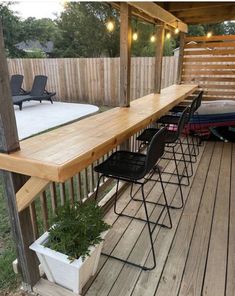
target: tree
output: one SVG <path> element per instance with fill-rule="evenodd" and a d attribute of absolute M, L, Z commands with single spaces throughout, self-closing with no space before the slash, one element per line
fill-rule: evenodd
<path fill-rule="evenodd" d="M 21 31 L 21 23 L 19 17 L 18 18 L 10 8 L 11 4 L 9 2 L 5 2 L 7 3 L 0 4 L 0 18 L 2 22 L 3 26 L 3 31 L 4 37 L 5 47 L 7 51 L 7 55 L 10 57 L 19 57 L 22 55 L 22 51 L 18 50 L 15 46 L 15 44 L 19 42 Z"/>
<path fill-rule="evenodd" d="M 116 56 L 119 54 L 119 25 L 117 12 L 111 9 L 106 5 L 102 3 L 86 2 L 81 3 L 77 2 L 69 2 L 66 7 L 65 10 L 57 21 L 58 27 L 61 33 L 55 44 L 56 49 L 55 54 L 62 57 L 98 57 L 103 55 Z M 110 15 L 115 21 L 116 27 L 113 33 L 109 33 L 107 32 L 105 24 Z"/>
<path fill-rule="evenodd" d="M 21 33 L 20 35 L 21 41 L 30 40 L 37 40 L 41 43 L 45 43 L 48 41 L 55 41 L 58 37 L 59 39 L 59 31 L 56 23 L 52 20 L 47 18 L 38 19 L 32 18 L 34 17 L 30 17 L 25 20 L 21 22 Z"/>

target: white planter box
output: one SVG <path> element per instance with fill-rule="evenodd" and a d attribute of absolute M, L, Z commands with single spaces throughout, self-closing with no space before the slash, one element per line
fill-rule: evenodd
<path fill-rule="evenodd" d="M 71 261 L 67 259 L 68 256 L 50 249 L 44 246 L 48 239 L 48 232 L 46 232 L 30 246 L 30 249 L 34 250 L 37 255 L 48 280 L 52 282 L 56 283 L 66 288 L 71 290 L 75 293 L 81 293 L 83 287 L 90 277 L 96 273 L 103 243 L 103 241 L 95 247 L 90 247 L 90 256 L 87 256 L 84 261 L 80 258 L 71 262 Z M 101 234 L 102 239 L 104 239 L 108 231 L 106 231 Z"/>

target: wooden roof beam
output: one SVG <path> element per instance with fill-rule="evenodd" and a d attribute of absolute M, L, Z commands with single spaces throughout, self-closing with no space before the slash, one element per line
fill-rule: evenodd
<path fill-rule="evenodd" d="M 187 33 L 188 31 L 188 25 L 183 22 L 175 16 L 158 5 L 152 2 L 128 2 L 129 4 L 137 9 L 141 12 L 143 12 L 147 15 L 152 19 L 157 19 L 174 28 L 178 27 L 181 32 L 183 32 Z"/>
<path fill-rule="evenodd" d="M 212 7 L 205 8 L 201 8 L 184 11 L 181 11 L 174 14 L 177 16 L 177 17 L 182 19 L 192 17 L 199 17 L 197 18 L 204 17 L 208 17 L 218 16 L 225 17 L 228 15 L 232 17 L 235 13 L 235 5 L 231 5 L 231 4 L 228 6 L 221 7 L 217 7 L 211 8 Z"/>
<path fill-rule="evenodd" d="M 164 8 L 173 13 L 176 12 L 192 10 L 197 9 L 218 7 L 222 7 L 226 6 L 233 5 L 235 4 L 235 2 L 168 2 L 167 5 L 167 7 L 163 6 Z M 161 5 L 161 3 L 158 4 Z"/>

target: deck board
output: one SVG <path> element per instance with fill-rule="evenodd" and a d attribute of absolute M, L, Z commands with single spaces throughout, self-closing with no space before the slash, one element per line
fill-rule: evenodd
<path fill-rule="evenodd" d="M 173 229 L 169 230 L 161 228 L 155 230 L 154 235 L 157 260 L 157 267 L 152 271 L 145 271 L 102 256 L 97 274 L 90 282 L 82 294 L 88 296 L 94 295 L 125 296 L 131 295 L 138 296 L 175 296 L 194 296 L 205 295 L 209 296 L 222 295 L 230 296 L 234 295 L 235 287 L 234 281 L 235 267 L 234 256 L 235 252 L 234 217 L 235 200 L 234 193 L 235 169 L 235 144 L 216 142 L 208 142 L 201 151 L 201 157 L 195 166 L 196 170 L 191 186 L 183 188 L 186 204 L 184 210 L 172 210 Z M 149 264 L 152 258 L 149 252 L 146 230 L 142 223 L 123 218 L 117 218 L 111 210 L 106 218 L 114 225 L 105 244 L 105 251 L 115 250 L 116 254 L 126 256 L 131 252 L 130 259 Z M 142 216 L 142 209 L 134 203 L 127 206 L 126 212 Z M 158 184 L 151 190 L 149 185 L 149 199 L 160 198 L 161 194 L 160 188 Z M 166 187 L 168 199 L 179 198 L 179 192 L 171 185 Z M 125 192 L 119 199 L 120 208 L 125 207 L 129 192 Z M 166 167 L 171 170 L 172 164 L 166 163 Z M 157 210 L 153 209 L 152 217 L 157 214 Z"/>
<path fill-rule="evenodd" d="M 232 150 L 231 172 L 230 197 L 230 208 L 229 219 L 230 217 L 229 232 L 228 252 L 227 267 L 226 296 L 234 296 L 235 294 L 235 241 L 235 185 L 234 187 L 235 181 L 235 145 L 233 145 Z"/>
<path fill-rule="evenodd" d="M 213 212 L 215 201 L 215 196 L 217 188 L 216 184 L 219 176 L 219 168 L 221 160 L 222 146 L 221 144 L 217 144 L 215 148 L 213 156 L 211 162 L 210 168 L 207 175 L 207 182 L 206 182 L 195 227 L 193 236 L 190 247 L 186 264 L 181 284 L 180 295 L 196 295 L 200 296 L 203 282 L 204 275 L 204 271 L 206 262 L 208 246 L 210 235 L 210 230 L 213 216 Z"/>
<path fill-rule="evenodd" d="M 224 295 L 225 291 L 226 279 L 227 255 L 228 227 L 230 188 L 230 179 L 231 157 L 231 144 L 226 144 L 223 149 L 220 173 L 219 177 L 217 190 L 216 195 L 216 199 L 211 235 L 207 263 L 204 282 L 203 291 L 202 295 L 210 295 L 217 296 Z"/>

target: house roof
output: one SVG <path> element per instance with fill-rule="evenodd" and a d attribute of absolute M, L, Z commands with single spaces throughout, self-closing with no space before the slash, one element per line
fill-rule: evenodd
<path fill-rule="evenodd" d="M 46 53 L 50 53 L 52 52 L 54 47 L 54 43 L 52 41 L 48 41 L 44 43 L 42 43 L 37 40 L 28 40 L 19 43 L 15 45 L 19 50 L 22 50 L 26 52 L 32 51 L 36 49 L 39 49 Z"/>

